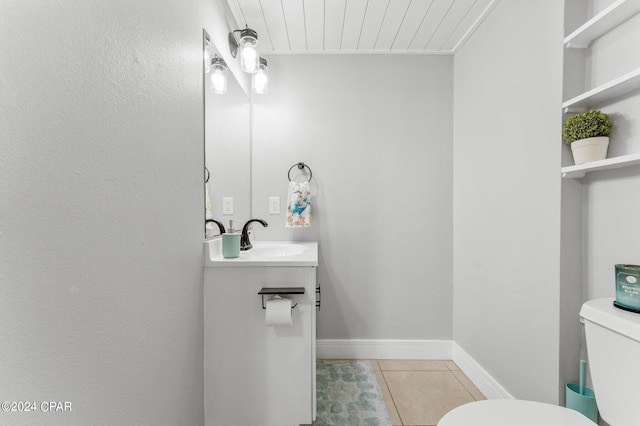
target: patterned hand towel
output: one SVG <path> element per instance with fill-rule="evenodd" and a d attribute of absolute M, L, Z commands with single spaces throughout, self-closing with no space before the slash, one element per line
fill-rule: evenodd
<path fill-rule="evenodd" d="M 288 202 L 286 220 L 285 226 L 290 228 L 305 227 L 309 227 L 311 224 L 311 208 L 309 182 L 304 182 L 300 183 L 292 181 L 289 185 L 288 190 Z"/>

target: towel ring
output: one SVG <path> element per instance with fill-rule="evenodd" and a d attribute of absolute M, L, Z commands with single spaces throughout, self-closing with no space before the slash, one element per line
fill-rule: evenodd
<path fill-rule="evenodd" d="M 312 179 L 312 172 L 309 166 L 307 165 L 303 162 L 298 162 L 300 163 L 297 163 L 292 166 L 291 167 L 288 172 L 288 179 L 291 183 L 291 181 L 290 173 L 293 169 L 296 165 L 299 170 L 304 170 L 302 169 L 307 168 L 309 171 L 309 183 Z"/>

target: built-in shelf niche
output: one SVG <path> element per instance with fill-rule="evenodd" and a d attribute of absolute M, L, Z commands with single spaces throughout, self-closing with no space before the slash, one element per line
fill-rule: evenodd
<path fill-rule="evenodd" d="M 593 41 L 614 29 L 640 13 L 640 0 L 616 0 L 616 1 L 589 20 L 565 38 L 564 42 L 565 48 L 588 48 Z M 640 89 L 640 67 L 598 86 L 564 102 L 562 106 L 564 113 L 579 112 L 594 108 L 609 101 L 635 92 Z M 565 178 L 583 178 L 587 172 L 620 168 L 640 164 L 640 153 L 634 153 L 585 164 L 561 167 L 561 176 Z"/>

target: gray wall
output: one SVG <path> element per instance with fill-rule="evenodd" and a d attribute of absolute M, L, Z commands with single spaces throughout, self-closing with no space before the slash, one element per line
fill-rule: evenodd
<path fill-rule="evenodd" d="M 585 243 L 584 263 L 588 298 L 615 297 L 614 265 L 618 263 L 640 264 L 638 249 L 640 245 L 640 199 L 637 195 L 640 187 L 640 166 L 589 174 L 582 182 L 585 202 L 583 236 Z M 640 55 L 628 53 L 637 51 L 637 47 L 640 43 L 640 14 L 608 34 L 595 41 L 589 51 L 586 62 L 587 76 L 585 91 L 639 68 L 640 68 Z M 640 93 L 636 91 L 600 107 L 601 110 L 611 115 L 614 125 L 610 139 L 608 157 L 631 154 L 640 152 Z M 595 2 L 594 14 L 610 2 Z"/>
<path fill-rule="evenodd" d="M 318 338 L 326 339 L 450 339 L 452 295 L 451 263 L 452 219 L 452 58 L 447 56 L 392 55 L 290 56 L 281 55 L 269 57 L 270 93 L 253 97 L 253 216 L 268 220 L 269 228 L 254 226 L 256 239 L 299 239 L 319 241 L 320 264 L 318 278 L 322 285 L 322 308 L 318 317 Z M 313 169 L 312 192 L 313 224 L 309 229 L 289 230 L 284 228 L 288 168 L 301 160 Z M 268 215 L 269 196 L 281 196 L 282 215 Z"/>
<path fill-rule="evenodd" d="M 0 115 L 2 122 L 0 129 L 0 291 L 0 397 L 8 401 L 70 401 L 72 413 L 0 413 L 1 424 L 58 425 L 203 425 L 203 355 L 202 258 L 203 212 L 202 34 L 204 7 L 199 1 L 176 2 L 166 1 L 109 2 L 79 0 L 60 2 L 0 2 Z"/>
<path fill-rule="evenodd" d="M 517 398 L 554 402 L 558 400 L 560 216 L 560 108 L 562 88 L 563 3 L 549 0 L 543 2 L 501 1 L 489 17 L 454 57 L 454 340 Z"/>

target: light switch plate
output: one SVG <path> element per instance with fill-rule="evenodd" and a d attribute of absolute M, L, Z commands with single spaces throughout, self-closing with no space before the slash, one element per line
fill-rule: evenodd
<path fill-rule="evenodd" d="M 269 200 L 269 213 L 273 215 L 277 215 L 280 214 L 280 197 L 270 197 Z"/>
<path fill-rule="evenodd" d="M 222 207 L 222 213 L 225 215 L 230 215 L 234 213 L 233 201 L 233 197 L 223 197 L 222 202 L 223 200 Z"/>

